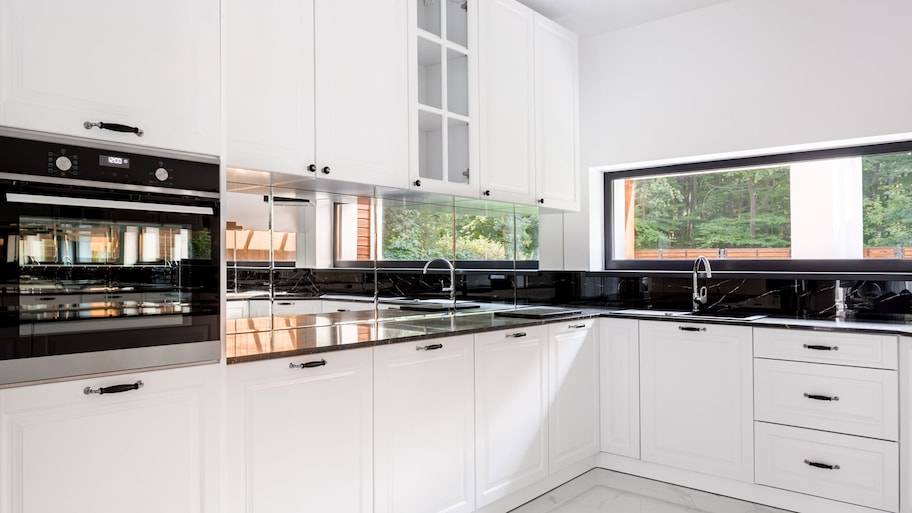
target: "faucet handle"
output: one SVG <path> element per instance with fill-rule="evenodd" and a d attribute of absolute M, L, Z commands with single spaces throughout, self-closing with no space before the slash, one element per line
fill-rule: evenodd
<path fill-rule="evenodd" d="M 451 286 L 452 287 L 442 287 L 441 291 L 444 292 L 450 292 L 454 290 L 455 289 Z"/>

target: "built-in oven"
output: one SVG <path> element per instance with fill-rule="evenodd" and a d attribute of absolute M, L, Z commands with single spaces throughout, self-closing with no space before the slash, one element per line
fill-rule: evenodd
<path fill-rule="evenodd" d="M 219 311 L 220 293 L 219 168 L 217 158 L 148 150 L 4 129 L 0 133 L 0 281 L 2 304 L 0 319 L 0 386 L 100 373 L 218 361 L 221 355 Z"/>

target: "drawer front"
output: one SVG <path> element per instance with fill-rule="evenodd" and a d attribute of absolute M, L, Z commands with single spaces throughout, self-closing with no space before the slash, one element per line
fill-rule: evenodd
<path fill-rule="evenodd" d="M 896 371 L 760 359 L 754 359 L 754 395 L 756 420 L 897 441 L 898 437 L 899 421 L 898 416 L 898 377 Z"/>
<path fill-rule="evenodd" d="M 853 333 L 841 333 L 804 330 L 790 330 L 766 328 L 754 328 L 754 357 L 813 362 L 888 369 L 897 369 L 898 353 L 898 345 L 897 336 Z"/>
<path fill-rule="evenodd" d="M 899 503 L 899 477 L 898 444 L 892 442 L 758 422 L 755 425 L 755 442 L 756 483 L 883 510 L 897 511 Z"/>

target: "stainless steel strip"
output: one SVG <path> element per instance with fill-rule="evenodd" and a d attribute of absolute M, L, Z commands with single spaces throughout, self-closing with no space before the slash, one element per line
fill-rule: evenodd
<path fill-rule="evenodd" d="M 176 315 L 167 315 L 126 318 L 75 319 L 71 321 L 37 322 L 32 323 L 24 322 L 19 325 L 19 336 L 43 335 L 64 333 L 97 332 L 101 336 L 103 332 L 108 331 L 148 327 L 177 326 L 184 324 L 184 316 Z"/>
<path fill-rule="evenodd" d="M 217 199 L 221 197 L 219 193 L 184 189 L 174 189 L 162 187 L 96 181 L 71 178 L 64 178 L 48 176 L 37 176 L 24 174 L 0 172 L 0 179 L 32 182 L 56 185 L 92 187 L 90 188 L 120 190 L 132 192 L 142 192 L 183 196 L 194 196 Z"/>
<path fill-rule="evenodd" d="M 80 206 L 98 208 L 107 208 L 123 210 L 165 212 L 204 215 L 214 215 L 212 207 L 201 207 L 165 204 L 157 203 L 129 202 L 110 200 L 91 199 L 74 197 L 61 197 L 42 195 L 34 195 L 15 193 L 6 193 L 7 202 L 45 205 Z"/>
<path fill-rule="evenodd" d="M 220 160 L 217 156 L 150 147 L 117 142 L 48 133 L 22 129 L 17 129 L 6 127 L 0 127 L 0 136 L 24 139 L 59 144 L 66 144 L 101 150 L 120 150 L 125 152 L 156 157 L 192 161 L 201 163 L 218 165 Z"/>

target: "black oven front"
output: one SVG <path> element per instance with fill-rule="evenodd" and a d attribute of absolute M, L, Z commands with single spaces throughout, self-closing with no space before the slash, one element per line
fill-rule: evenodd
<path fill-rule="evenodd" d="M 0 282 L 3 308 L 0 323 L 0 386 L 91 374 L 215 361 L 221 357 L 219 310 L 220 233 L 219 228 L 219 167 L 216 159 L 114 146 L 100 147 L 94 143 L 19 132 L 0 132 Z"/>

